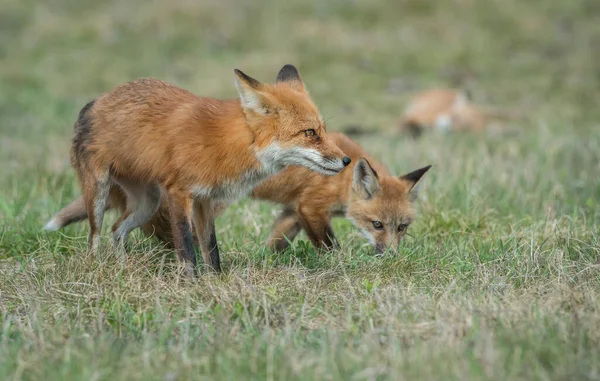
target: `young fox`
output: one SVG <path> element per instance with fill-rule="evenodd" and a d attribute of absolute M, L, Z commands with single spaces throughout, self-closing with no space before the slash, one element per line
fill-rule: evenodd
<path fill-rule="evenodd" d="M 466 92 L 452 89 L 439 88 L 429 90 L 419 93 L 412 98 L 405 109 L 400 125 L 400 129 L 409 133 L 416 137 L 420 135 L 425 128 L 435 128 L 442 131 L 455 130 L 462 130 L 481 131 L 485 129 L 489 122 L 495 119 L 509 118 L 513 117 L 510 112 L 474 104 Z"/>
<path fill-rule="evenodd" d="M 428 170 L 430 165 L 400 177 L 391 176 L 385 167 L 375 161 L 357 144 L 341 133 L 329 133 L 331 140 L 352 159 L 349 169 L 336 176 L 324 176 L 301 167 L 289 167 L 280 173 L 264 181 L 255 188 L 251 194 L 254 199 L 266 200 L 284 205 L 284 209 L 276 221 L 268 243 L 274 250 L 284 250 L 303 228 L 316 248 L 329 248 L 338 245 L 329 221 L 333 216 L 346 216 L 362 233 L 369 241 L 377 252 L 381 253 L 387 249 L 396 250 L 399 242 L 403 237 L 416 214 L 413 204 L 416 198 L 415 185 Z M 146 235 L 154 235 L 163 241 L 173 245 L 167 202 L 162 202 L 160 207 L 148 223 L 141 226 Z M 57 229 L 87 218 L 83 197 L 80 197 L 56 214 L 51 221 Z M 111 191 L 109 201 L 109 208 L 117 208 L 124 212 L 126 205 L 125 195 L 115 186 Z"/>
<path fill-rule="evenodd" d="M 274 177 L 260 184 L 251 194 L 253 198 L 284 204 L 284 209 L 277 218 L 267 244 L 277 251 L 285 249 L 296 236 L 303 229 L 315 247 L 328 249 L 339 246 L 329 221 L 333 217 L 346 217 L 356 226 L 379 254 L 388 249 L 395 252 L 400 241 L 415 218 L 416 214 L 414 202 L 418 193 L 414 187 L 431 166 L 423 167 L 403 176 L 392 176 L 385 167 L 373 159 L 356 143 L 342 133 L 331 133 L 332 139 L 353 161 L 346 171 L 335 177 L 327 178 L 300 167 L 291 167 Z"/>
<path fill-rule="evenodd" d="M 88 243 L 90 251 L 94 252 L 99 242 L 99 235 L 112 188 L 117 185 L 126 195 L 126 211 L 114 227 L 113 239 L 122 244 L 132 230 L 147 223 L 158 210 L 163 193 L 168 212 L 174 246 L 189 275 L 196 274 L 196 260 L 192 230 L 194 224 L 205 264 L 220 272 L 220 262 L 214 226 L 215 204 L 230 202 L 249 193 L 256 184 L 290 165 L 299 165 L 326 175 L 336 175 L 352 161 L 327 135 L 322 117 L 309 96 L 296 68 L 287 64 L 280 70 L 275 85 L 262 84 L 238 70 L 234 71 L 239 100 L 220 100 L 199 97 L 185 90 L 155 79 L 141 79 L 125 84 L 87 104 L 81 111 L 75 124 L 71 160 L 83 189 L 83 197 L 90 228 Z M 50 221 L 46 229 L 57 228 L 56 221 Z"/>

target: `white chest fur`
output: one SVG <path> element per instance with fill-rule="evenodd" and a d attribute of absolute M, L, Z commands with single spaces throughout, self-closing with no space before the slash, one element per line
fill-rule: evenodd
<path fill-rule="evenodd" d="M 225 179 L 215 186 L 210 187 L 202 185 L 197 185 L 192 188 L 192 192 L 196 198 L 212 199 L 222 201 L 232 202 L 246 196 L 261 182 L 269 177 L 274 175 L 283 168 L 279 163 L 279 158 L 281 150 L 277 143 L 273 143 L 260 151 L 255 151 L 256 158 L 259 164 L 258 168 L 250 169 L 244 172 L 236 179 Z"/>

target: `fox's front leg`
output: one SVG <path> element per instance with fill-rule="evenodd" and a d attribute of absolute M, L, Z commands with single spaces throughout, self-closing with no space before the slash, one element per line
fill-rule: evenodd
<path fill-rule="evenodd" d="M 196 258 L 192 228 L 192 222 L 193 200 L 192 195 L 181 192 L 177 192 L 169 191 L 169 210 L 173 240 L 173 244 L 179 259 L 185 265 L 186 275 L 192 277 L 197 277 Z"/>
<path fill-rule="evenodd" d="M 328 212 L 324 212 L 315 208 L 312 208 L 300 206 L 298 209 L 298 215 L 301 226 L 306 231 L 307 235 L 315 247 L 319 249 L 331 250 L 340 246 L 330 225 L 330 216 Z"/>
<path fill-rule="evenodd" d="M 221 272 L 220 260 L 215 229 L 215 215 L 218 209 L 209 201 L 204 201 L 196 200 L 194 203 L 194 207 L 193 220 L 203 257 L 204 264 L 208 266 L 213 270 L 217 272 Z"/>

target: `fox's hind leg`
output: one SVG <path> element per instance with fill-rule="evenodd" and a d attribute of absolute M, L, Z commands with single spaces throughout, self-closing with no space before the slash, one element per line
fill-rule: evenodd
<path fill-rule="evenodd" d="M 111 230 L 113 234 L 118 227 L 128 215 L 127 202 L 126 195 L 123 189 L 113 180 L 110 192 L 108 201 L 107 210 L 113 209 L 117 209 L 121 212 L 121 216 L 114 222 Z"/>
<path fill-rule="evenodd" d="M 147 223 L 156 212 L 160 204 L 160 190 L 158 186 L 137 183 L 118 179 L 118 183 L 125 192 L 127 200 L 127 209 L 113 227 L 113 237 L 115 244 L 121 248 L 124 248 L 129 233 L 135 229 Z"/>
<path fill-rule="evenodd" d="M 267 246 L 271 248 L 274 251 L 279 252 L 283 251 L 290 246 L 290 241 L 291 243 L 302 229 L 296 213 L 292 208 L 285 208 L 277 218 L 274 224 L 272 232 L 267 241 Z"/>
<path fill-rule="evenodd" d="M 85 201 L 83 196 L 79 196 L 69 204 L 54 214 L 44 227 L 44 229 L 49 231 L 58 230 L 88 218 Z M 113 184 L 110 190 L 109 197 L 106 210 L 117 208 L 124 213 L 126 206 L 125 196 L 120 188 Z M 113 232 L 123 219 L 120 219 L 118 224 L 113 225 Z"/>
<path fill-rule="evenodd" d="M 96 254 L 100 241 L 100 237 L 104 215 L 107 205 L 108 198 L 110 190 L 111 182 L 110 176 L 108 170 L 97 171 L 95 175 L 89 171 L 84 174 L 83 185 L 83 192 L 88 219 L 90 228 L 88 238 L 88 251 L 92 254 Z"/>

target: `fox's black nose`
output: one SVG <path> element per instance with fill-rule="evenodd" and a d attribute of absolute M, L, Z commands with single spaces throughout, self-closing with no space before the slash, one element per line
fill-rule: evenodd
<path fill-rule="evenodd" d="M 344 166 L 348 166 L 351 162 L 351 158 L 347 156 L 345 156 L 342 160 L 342 161 L 344 165 Z"/>

